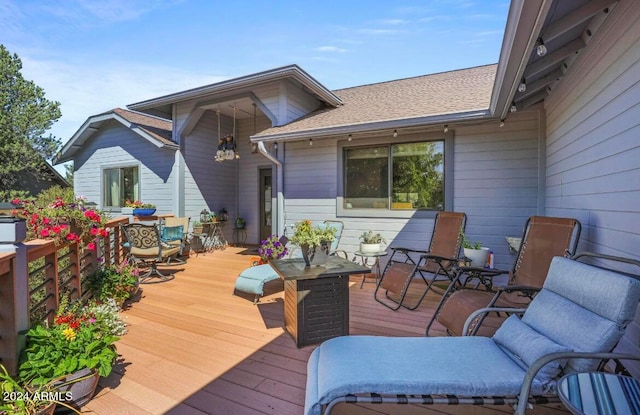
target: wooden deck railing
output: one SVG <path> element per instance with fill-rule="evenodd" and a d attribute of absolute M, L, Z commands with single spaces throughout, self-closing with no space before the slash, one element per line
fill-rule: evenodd
<path fill-rule="evenodd" d="M 96 251 L 80 250 L 77 244 L 65 245 L 57 245 L 51 240 L 34 240 L 26 242 L 23 247 L 17 248 L 26 250 L 26 261 L 20 261 L 20 255 L 16 253 L 0 253 L 0 363 L 4 365 L 10 373 L 14 374 L 17 369 L 19 354 L 24 342 L 23 333 L 25 322 L 28 326 L 46 321 L 52 322 L 62 296 L 67 295 L 71 299 L 78 299 L 86 295 L 83 285 L 86 276 L 103 264 L 112 264 L 121 262 L 125 257 L 122 246 L 123 238 L 119 225 L 130 221 L 125 217 L 110 220 L 106 225 L 111 230 L 108 237 L 101 238 Z"/>

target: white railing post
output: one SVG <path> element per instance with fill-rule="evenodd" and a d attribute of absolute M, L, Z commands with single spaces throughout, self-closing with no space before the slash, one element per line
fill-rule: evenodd
<path fill-rule="evenodd" d="M 6 351 L 12 355 L 8 360 L 7 369 L 13 374 L 17 369 L 17 362 L 19 355 L 25 344 L 24 334 L 29 328 L 30 323 L 29 310 L 29 296 L 28 275 L 27 248 L 23 243 L 26 238 L 26 224 L 24 219 L 4 216 L 0 218 L 0 253 L 15 253 L 15 259 L 11 284 L 13 304 L 3 304 L 2 307 L 12 307 L 13 311 L 6 310 L 2 312 L 13 317 L 10 326 L 13 326 L 10 332 L 4 334 L 9 338 L 13 338 Z"/>

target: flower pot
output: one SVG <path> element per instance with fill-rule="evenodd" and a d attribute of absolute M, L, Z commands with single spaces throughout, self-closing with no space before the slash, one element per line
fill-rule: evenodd
<path fill-rule="evenodd" d="M 133 215 L 138 216 L 149 216 L 153 215 L 156 211 L 156 208 L 134 208 L 133 211 Z"/>
<path fill-rule="evenodd" d="M 70 392 L 71 399 L 64 402 L 66 404 L 76 409 L 79 409 L 90 401 L 94 395 L 97 387 L 100 376 L 96 370 L 85 368 L 67 376 L 58 382 L 64 386 L 60 386 L 56 389 L 63 394 Z M 70 409 L 58 404 L 54 413 L 59 414 L 70 413 Z"/>
<path fill-rule="evenodd" d="M 321 245 L 310 247 L 307 245 L 303 245 L 299 248 L 301 248 L 302 255 L 305 262 L 306 266 L 324 266 L 328 260 L 329 248 L 329 244 L 321 244 Z"/>
<path fill-rule="evenodd" d="M 132 215 L 134 210 L 134 208 L 132 207 L 122 207 L 121 210 L 121 214 L 126 215 Z"/>
<path fill-rule="evenodd" d="M 477 267 L 485 267 L 487 262 L 487 258 L 489 253 L 489 248 L 485 247 L 480 248 L 482 249 L 476 249 L 464 248 L 464 256 L 470 260 L 471 262 L 470 266 Z"/>
<path fill-rule="evenodd" d="M 374 244 L 368 243 L 360 243 L 360 252 L 365 253 L 376 253 L 380 252 L 380 243 L 372 243 Z"/>

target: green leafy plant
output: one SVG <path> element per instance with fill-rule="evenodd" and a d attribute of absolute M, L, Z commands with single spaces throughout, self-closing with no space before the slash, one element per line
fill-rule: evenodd
<path fill-rule="evenodd" d="M 106 301 L 110 298 L 114 299 L 116 303 L 121 303 L 130 298 L 139 282 L 139 271 L 135 265 L 130 264 L 128 260 L 124 260 L 121 264 L 106 265 L 100 268 L 88 275 L 86 280 L 88 289 L 93 293 L 94 297 L 102 301 Z"/>
<path fill-rule="evenodd" d="M 144 203 L 138 200 L 132 201 L 130 199 L 126 199 L 125 202 L 124 207 L 139 208 L 155 208 L 156 206 L 150 203 Z"/>
<path fill-rule="evenodd" d="M 83 306 L 79 301 L 70 304 L 65 296 L 61 302 L 53 324 L 49 327 L 40 325 L 32 328 L 27 332 L 27 345 L 20 360 L 19 377 L 21 381 L 37 385 L 45 384 L 58 377 L 74 373 L 83 368 L 94 369 L 102 376 L 108 376 L 117 355 L 115 343 L 119 338 L 115 333 L 122 333 L 110 318 L 117 314 L 117 307 L 114 302 L 111 307 L 115 314 L 111 310 L 101 313 L 96 313 L 95 308 L 98 304 Z"/>
<path fill-rule="evenodd" d="M 463 230 L 461 228 L 460 232 L 460 236 L 462 239 L 462 247 L 468 249 L 473 249 L 480 250 L 482 247 L 482 242 L 477 242 L 473 243 L 468 239 L 467 238 Z"/>
<path fill-rule="evenodd" d="M 370 231 L 363 232 L 363 233 L 359 238 L 366 244 L 371 244 L 386 243 L 386 240 L 382 237 L 380 233 L 374 233 L 373 231 L 369 230 Z"/>
<path fill-rule="evenodd" d="M 266 240 L 261 241 L 261 245 L 258 249 L 258 252 L 262 260 L 267 261 L 273 259 L 279 259 L 283 257 L 287 254 L 287 249 L 280 239 L 277 235 L 270 235 Z"/>
<path fill-rule="evenodd" d="M 36 386 L 24 385 L 9 375 L 5 367 L 0 364 L 0 390 L 3 394 L 0 397 L 0 413 L 7 415 L 33 415 L 38 414 L 54 405 L 59 404 L 79 414 L 79 412 L 64 402 L 72 399 L 71 392 L 59 392 L 58 385 L 54 386 L 52 383 Z M 64 383 L 59 386 L 66 386 Z"/>
<path fill-rule="evenodd" d="M 337 229 L 330 226 L 322 227 L 313 225 L 311 220 L 306 219 L 295 224 L 294 233 L 290 240 L 293 243 L 300 246 L 306 245 L 311 248 L 319 245 L 329 243 L 334 241 Z"/>

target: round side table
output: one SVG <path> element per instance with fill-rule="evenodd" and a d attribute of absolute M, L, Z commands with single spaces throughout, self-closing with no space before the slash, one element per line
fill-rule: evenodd
<path fill-rule="evenodd" d="M 558 395 L 561 401 L 572 414 L 579 415 L 624 414 L 638 414 L 640 407 L 640 380 L 625 376 L 601 372 L 587 372 L 585 373 L 574 373 L 566 375 L 559 380 L 557 385 Z"/>
<path fill-rule="evenodd" d="M 371 268 L 371 274 L 362 274 L 362 279 L 361 283 L 360 288 L 362 288 L 365 282 L 368 275 L 374 275 L 376 285 L 378 284 L 378 280 L 381 274 L 379 258 L 387 255 L 386 251 L 371 252 L 367 252 L 355 251 L 353 260 L 359 259 L 362 265 Z"/>
<path fill-rule="evenodd" d="M 242 246 L 244 247 L 246 243 L 247 235 L 246 228 L 238 228 L 234 227 L 233 231 L 233 235 L 232 235 L 234 246 Z"/>

